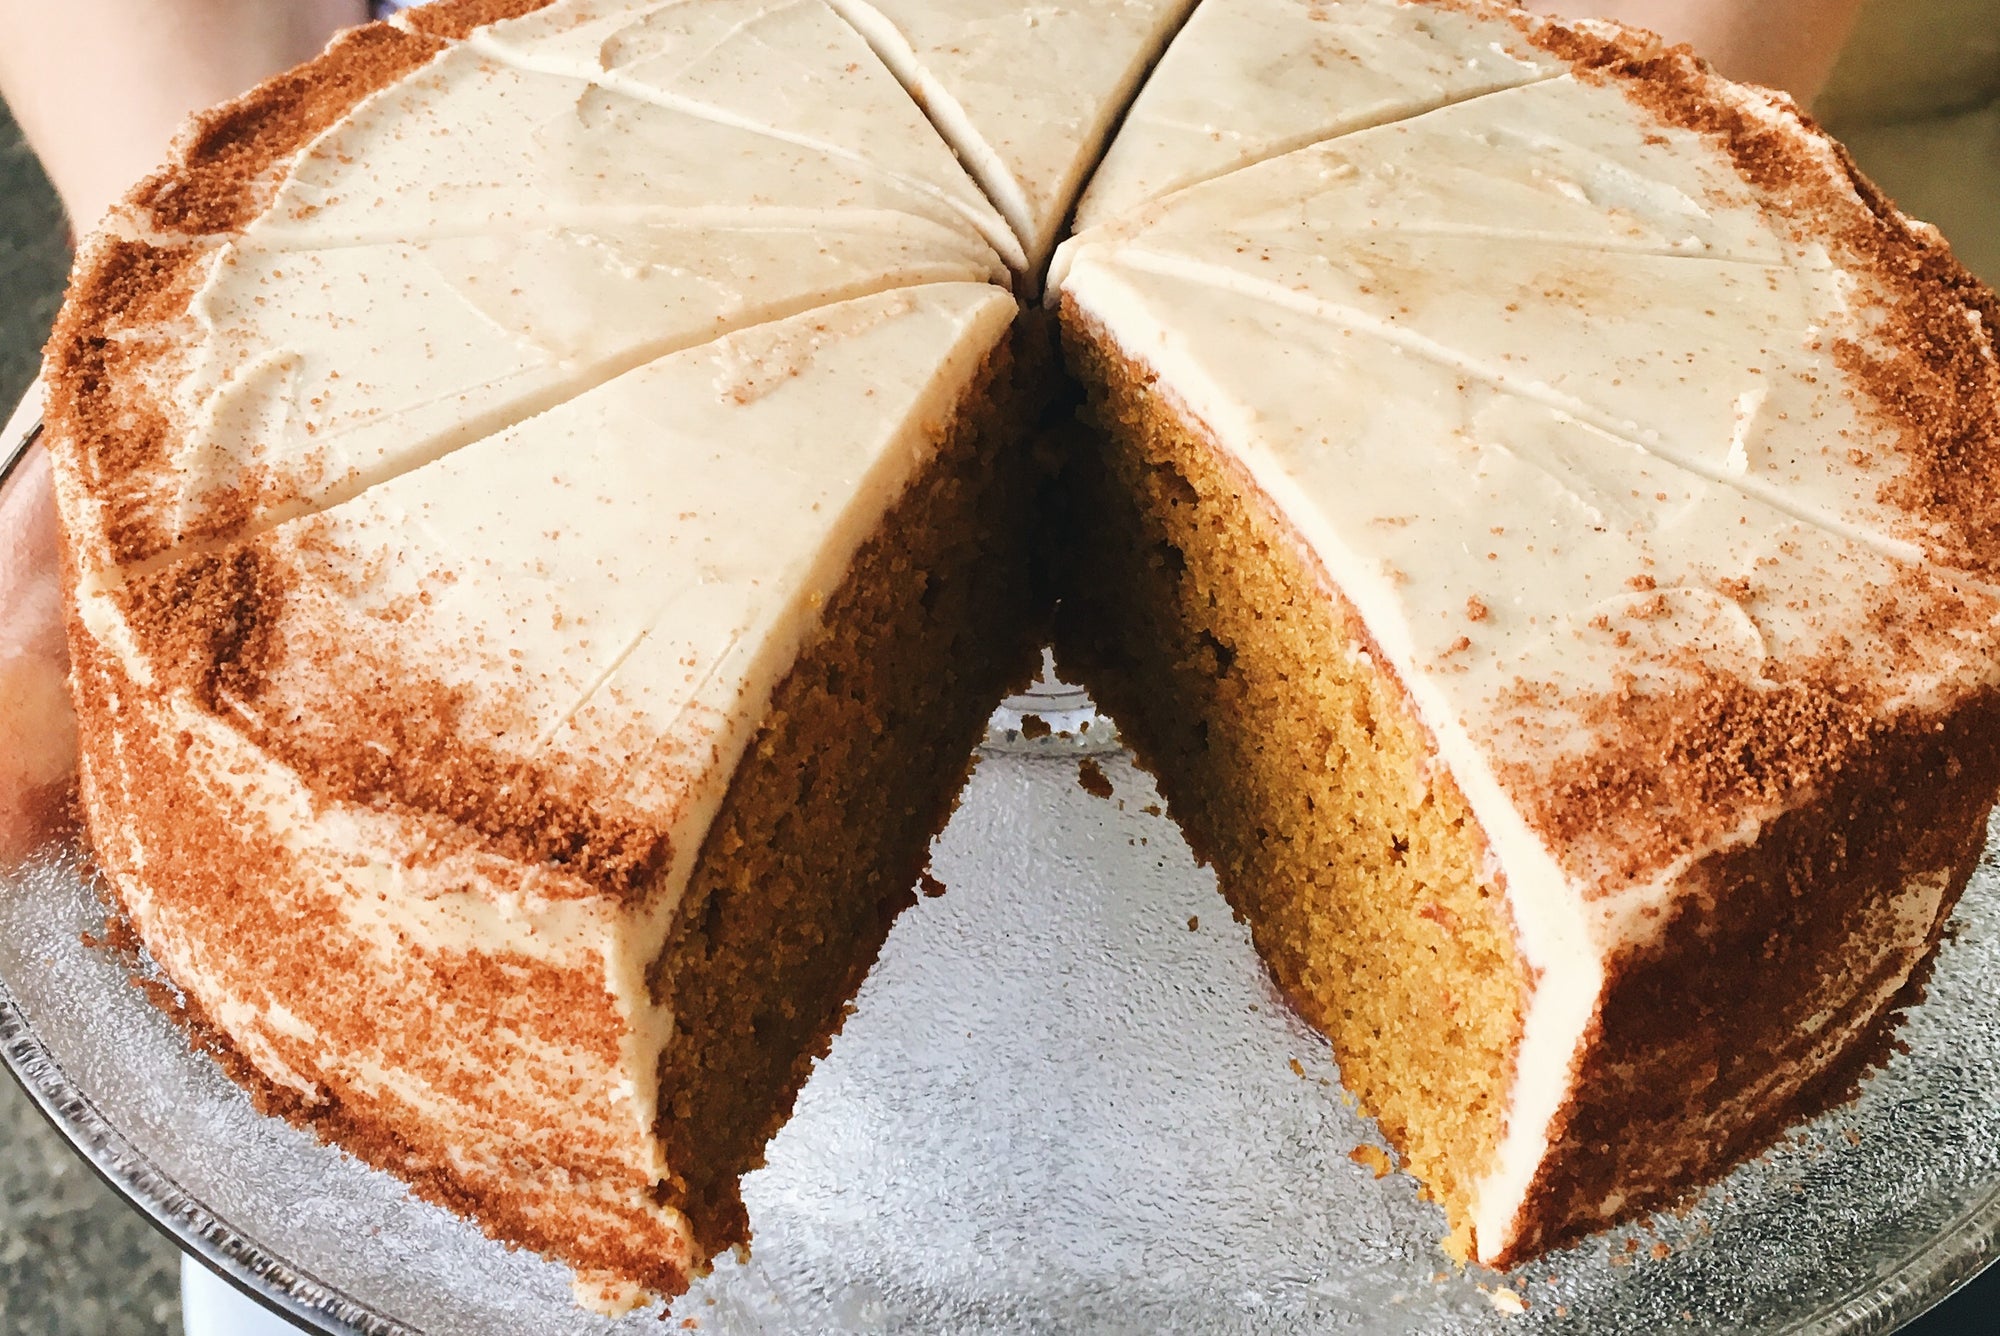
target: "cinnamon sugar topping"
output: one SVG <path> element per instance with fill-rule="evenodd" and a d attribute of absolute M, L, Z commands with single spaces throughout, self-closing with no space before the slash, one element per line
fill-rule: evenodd
<path fill-rule="evenodd" d="M 462 40 L 481 27 L 526 15 L 546 7 L 552 0 L 431 0 L 431 3 L 413 6 L 401 16 L 401 23 L 413 31 L 441 39 Z"/>
<path fill-rule="evenodd" d="M 310 138 L 335 123 L 366 95 L 389 85 L 443 50 L 441 41 L 376 22 L 339 34 L 322 55 L 234 100 L 196 117 L 178 144 L 177 162 L 137 186 L 130 199 L 149 213 L 155 229 L 192 235 L 240 230 L 264 205 L 272 171 Z"/>
<path fill-rule="evenodd" d="M 511 859 L 561 869 L 605 894 L 627 900 L 640 894 L 670 858 L 670 840 L 654 823 L 619 817 L 582 777 L 553 765 L 510 757 L 477 745 L 464 693 L 379 664 L 367 675 L 374 687 L 348 702 L 338 730 L 309 726 L 299 717 L 296 697 L 272 690 L 288 652 L 303 649 L 317 664 L 360 670 L 356 647 L 302 641 L 295 626 L 281 634 L 289 575 L 261 541 L 177 562 L 156 575 L 134 577 L 123 595 L 129 623 L 169 686 L 189 692 L 206 709 L 244 722 L 251 740 L 302 777 L 325 799 L 377 809 L 392 803 L 424 818 L 439 818 Z"/>
<path fill-rule="evenodd" d="M 135 578 L 124 591 L 125 610 L 134 634 L 151 645 L 156 669 L 171 688 L 188 691 L 207 710 L 219 712 L 256 699 L 281 655 L 277 624 L 284 609 L 284 584 L 273 564 L 253 546 L 178 562 L 155 576 Z"/>
<path fill-rule="evenodd" d="M 1606 696 L 1583 707 L 1582 721 L 1600 741 L 1588 752 L 1560 760 L 1548 771 L 1505 766 L 1502 776 L 1552 843 L 1596 856 L 1599 874 L 1586 880 L 1595 895 L 1613 894 L 1679 857 L 1703 850 L 1752 812 L 1792 806 L 1859 761 L 1890 725 L 1871 716 L 1863 698 L 1843 699 L 1800 682 L 1764 689 L 1696 664 L 1697 684 L 1657 697 Z"/>

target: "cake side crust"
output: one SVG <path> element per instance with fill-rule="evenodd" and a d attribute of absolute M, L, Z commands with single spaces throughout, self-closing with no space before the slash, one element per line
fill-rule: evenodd
<path fill-rule="evenodd" d="M 197 1017 L 228 1037 L 228 1050 L 257 1070 L 266 1103 L 477 1221 L 493 1236 L 567 1261 L 591 1280 L 674 1295 L 723 1246 L 698 1246 L 656 1181 L 659 1144 L 615 1093 L 645 1079 L 626 1060 L 628 1017 L 610 989 L 600 951 L 658 921 L 655 857 L 633 863 L 601 840 L 597 809 L 518 766 L 481 770 L 476 740 L 454 761 L 449 735 L 402 758 L 431 775 L 415 795 L 381 779 L 381 756 L 364 736 L 352 754 L 308 747 L 277 772 L 302 774 L 301 793 L 288 798 L 256 774 L 236 792 L 242 733 L 266 756 L 287 750 L 257 724 L 273 672 L 299 644 L 283 642 L 291 571 L 267 537 L 134 579 L 124 594 L 124 632 L 144 644 L 157 680 L 138 685 L 73 609 L 85 744 L 85 806 L 102 860 L 128 917 L 171 979 L 186 986 Z M 928 519 L 929 555 L 879 536 L 826 606 L 883 618 L 882 600 L 901 608 L 898 672 L 931 680 L 817 707 L 816 725 L 845 728 L 845 709 L 867 707 L 893 746 L 875 757 L 884 788 L 910 806 L 886 815 L 889 872 L 846 866 L 863 922 L 857 963 L 841 972 L 815 1015 L 814 1053 L 781 1055 L 777 1122 L 855 988 L 897 906 L 909 898 L 931 835 L 947 815 L 982 722 L 1007 681 L 1033 666 L 1030 602 L 1014 578 L 1026 565 L 1028 465 L 1007 425 L 1034 400 L 1003 346 L 920 432 L 947 445 L 891 525 Z M 407 893 L 395 878 L 409 877 L 433 914 L 471 913 L 474 937 L 462 947 L 427 940 L 437 923 L 383 937 L 372 900 Z M 378 680 L 367 705 L 405 714 L 421 730 L 450 724 L 392 681 Z M 793 667 L 772 709 L 782 716 L 826 678 L 824 663 Z M 726 1195 L 764 1138 L 714 1151 Z M 821 785 L 835 829 L 807 832 L 830 849 L 842 826 L 842 778 L 830 769 Z M 946 727 L 895 725 L 902 692 L 946 716 Z M 291 821 L 359 833 L 297 849 L 284 833 Z M 675 1147 L 667 1168 L 699 1180 L 711 1146 Z M 287 542 L 310 557 L 317 518 L 289 526 Z M 533 921 L 512 930 L 488 923 L 489 901 Z M 860 684 L 872 661 L 833 667 Z M 750 765 L 773 768 L 767 747 L 753 742 Z M 818 851 L 789 848 L 781 872 Z M 933 661 L 952 658 L 968 666 L 939 675 Z M 788 752 L 776 770 L 803 773 Z"/>
<path fill-rule="evenodd" d="M 1917 1000 L 1944 928 L 1986 843 L 1989 813 L 2000 790 L 2000 692 L 1968 698 L 1946 718 L 1907 723 L 1824 779 L 1819 794 L 1768 823 L 1755 843 L 1709 855 L 1690 870 L 1670 919 L 1646 945 L 1628 947 L 1607 962 L 1605 990 L 1570 1077 L 1570 1097 L 1551 1130 L 1550 1149 L 1523 1202 L 1514 1241 L 1493 1263 L 1504 1267 L 1693 1194 L 1801 1123 L 1853 1098 L 1859 1080 L 1889 1058 L 1901 1012 Z"/>
<path fill-rule="evenodd" d="M 695 1267 L 688 1238 L 667 1213 L 646 1209 L 648 1152 L 611 1118 L 590 1115 L 589 1091 L 613 1081 L 623 1023 L 587 964 L 581 975 L 502 955 L 472 953 L 427 959 L 415 951 L 392 963 L 370 953 L 344 926 L 345 905 L 311 891 L 322 879 L 305 871 L 282 875 L 294 856 L 264 831 L 261 819 L 200 783 L 185 751 L 195 740 L 149 719 L 145 693 L 83 633 L 73 660 L 80 690 L 82 804 L 109 893 L 171 979 L 196 983 L 220 968 L 232 979 L 232 997 L 265 999 L 294 1021 L 274 1023 L 241 1004 L 220 1016 L 184 986 L 171 999 L 196 1025 L 198 1046 L 228 1056 L 228 1073 L 260 1096 L 260 1105 L 410 1183 L 423 1197 L 469 1217 L 493 1238 L 548 1254 L 582 1270 L 634 1277 L 655 1293 L 679 1293 Z M 533 1105 L 509 1106 L 483 1092 L 480 1072 L 510 1063 L 524 1040 L 570 1052 L 568 1079 L 536 1092 L 541 1100 L 576 1112 L 546 1121 Z M 362 1056 L 391 1041 L 393 1058 L 458 1107 L 448 1120 L 356 1072 L 353 1065 L 324 1062 L 323 1039 Z M 385 1029 L 372 1017 L 388 998 L 397 999 L 397 1025 Z M 419 1037 L 445 1034 L 456 1043 L 431 1050 Z M 522 1170 L 523 1152 L 539 1166 Z"/>

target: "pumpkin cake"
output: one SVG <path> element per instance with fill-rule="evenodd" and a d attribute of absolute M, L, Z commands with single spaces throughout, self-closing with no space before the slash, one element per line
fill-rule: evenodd
<path fill-rule="evenodd" d="M 195 1022 L 260 1098 L 507 1239 L 569 1262 L 595 1307 L 673 1294 L 750 1230 L 738 1195 L 920 875 L 990 709 L 1046 640 L 1119 722 L 1297 1010 L 1332 1039 L 1345 1081 L 1446 1214 L 1457 1253 L 1504 1267 L 1688 1192 L 1853 1087 L 1918 989 L 2000 790 L 2000 522 L 1987 485 L 2000 463 L 1999 305 L 1782 96 L 1730 84 L 1645 34 L 1466 0 L 1181 0 L 1052 9 L 993 0 L 444 0 L 341 35 L 321 58 L 207 114 L 83 247 L 45 372 L 87 820 L 110 887 Z M 1049 410 L 1087 397 L 1081 428 Z"/>

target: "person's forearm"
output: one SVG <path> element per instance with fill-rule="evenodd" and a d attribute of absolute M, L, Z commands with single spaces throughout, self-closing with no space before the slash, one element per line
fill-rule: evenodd
<path fill-rule="evenodd" d="M 131 184 L 161 163 L 172 135 L 189 113 L 239 94 L 260 80 L 314 55 L 336 29 L 363 21 L 366 0 L 0 0 L 0 94 L 43 162 L 78 229 L 89 228 Z"/>
<path fill-rule="evenodd" d="M 1675 42 L 1687 42 L 1727 77 L 1779 88 L 1806 104 L 1821 90 L 1855 21 L 1863 0 L 1529 0 L 1525 8 L 1571 17 L 1604 17 L 1647 28 Z"/>
<path fill-rule="evenodd" d="M 40 842 L 75 769 L 77 731 L 67 697 L 67 671 L 57 559 L 56 517 L 46 453 L 36 447 L 0 490 L 0 864 L 23 856 Z M 39 410 L 39 398 L 31 394 L 0 433 L 0 449 L 23 434 Z"/>

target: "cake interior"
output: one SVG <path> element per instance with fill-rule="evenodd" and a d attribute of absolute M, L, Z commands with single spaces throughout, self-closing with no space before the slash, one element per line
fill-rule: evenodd
<path fill-rule="evenodd" d="M 662 1060 L 658 1132 L 672 1177 L 659 1188 L 664 1201 L 688 1216 L 703 1254 L 713 1255 L 750 1237 L 737 1179 L 763 1162 L 765 1144 L 785 1120 L 814 1061 L 824 1054 L 895 916 L 914 900 L 931 841 L 951 814 L 987 718 L 1006 691 L 1031 679 L 1046 635 L 1030 579 L 1026 538 L 1035 483 L 1019 425 L 1033 420 L 1044 364 L 1034 330 L 1023 327 L 992 355 L 943 432 L 940 448 L 854 559 L 815 633 L 781 683 L 712 824 L 653 978 L 654 996 L 671 1009 L 675 1027 Z"/>
<path fill-rule="evenodd" d="M 1500 1144 L 1529 983 L 1480 828 L 1448 774 L 1430 761 L 1427 735 L 1354 614 L 1266 496 L 1137 367 L 1071 308 L 1062 317 L 1067 361 L 1088 392 L 1090 432 L 1080 433 L 1067 491 L 1079 508 L 1057 568 L 1065 580 L 1054 630 L 1058 664 L 1090 690 L 1158 782 L 1197 857 L 1214 866 L 1221 888 L 1291 1003 L 1332 1041 L 1344 1081 L 1448 1216 L 1461 1248 L 1469 1239 L 1472 1191 Z"/>

